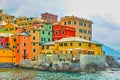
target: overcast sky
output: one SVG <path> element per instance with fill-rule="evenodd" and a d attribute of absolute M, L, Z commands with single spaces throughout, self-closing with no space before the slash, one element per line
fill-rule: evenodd
<path fill-rule="evenodd" d="M 40 14 L 46 12 L 52 13 L 57 15 L 60 17 L 58 18 L 68 15 L 72 15 L 77 16 L 82 18 L 86 18 L 92 20 L 93 22 L 93 40 L 95 40 L 102 43 L 107 45 L 115 49 L 120 49 L 120 8 L 120 0 L 0 0 L 0 9 L 3 9 L 4 11 L 4 13 L 15 15 L 16 17 L 21 16 L 27 16 L 40 17 Z"/>

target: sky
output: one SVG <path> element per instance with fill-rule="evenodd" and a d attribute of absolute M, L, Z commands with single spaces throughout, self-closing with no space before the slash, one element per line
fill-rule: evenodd
<path fill-rule="evenodd" d="M 120 9 L 119 11 L 120 5 L 119 6 L 120 0 L 0 0 L 0 9 L 3 9 L 5 14 L 6 13 L 9 14 L 14 15 L 17 17 L 22 16 L 26 16 L 31 17 L 29 16 L 37 17 L 41 17 L 40 14 L 43 13 L 47 12 L 55 14 L 59 16 L 59 21 L 61 17 L 73 15 L 78 17 L 87 19 L 92 20 L 93 24 L 92 26 L 93 32 L 92 30 L 93 36 L 93 40 L 100 42 L 114 49 L 118 50 L 119 49 L 120 51 Z"/>

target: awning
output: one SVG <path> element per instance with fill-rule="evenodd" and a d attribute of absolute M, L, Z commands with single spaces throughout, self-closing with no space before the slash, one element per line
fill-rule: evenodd
<path fill-rule="evenodd" d="M 68 49 L 66 50 L 72 51 L 74 49 Z"/>

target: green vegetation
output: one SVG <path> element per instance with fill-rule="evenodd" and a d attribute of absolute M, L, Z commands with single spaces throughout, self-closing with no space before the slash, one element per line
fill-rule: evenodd
<path fill-rule="evenodd" d="M 0 29 L 0 33 L 12 33 L 14 32 L 7 31 L 3 29 Z"/>

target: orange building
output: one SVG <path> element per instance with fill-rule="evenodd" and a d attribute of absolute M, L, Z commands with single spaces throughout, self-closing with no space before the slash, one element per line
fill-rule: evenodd
<path fill-rule="evenodd" d="M 21 60 L 31 60 L 31 55 L 32 57 L 31 52 L 31 36 L 26 32 L 22 32 L 24 33 L 20 33 L 13 36 L 14 37 L 14 41 L 16 44 L 17 45 L 13 47 L 16 49 L 16 61 L 17 65 Z"/>

